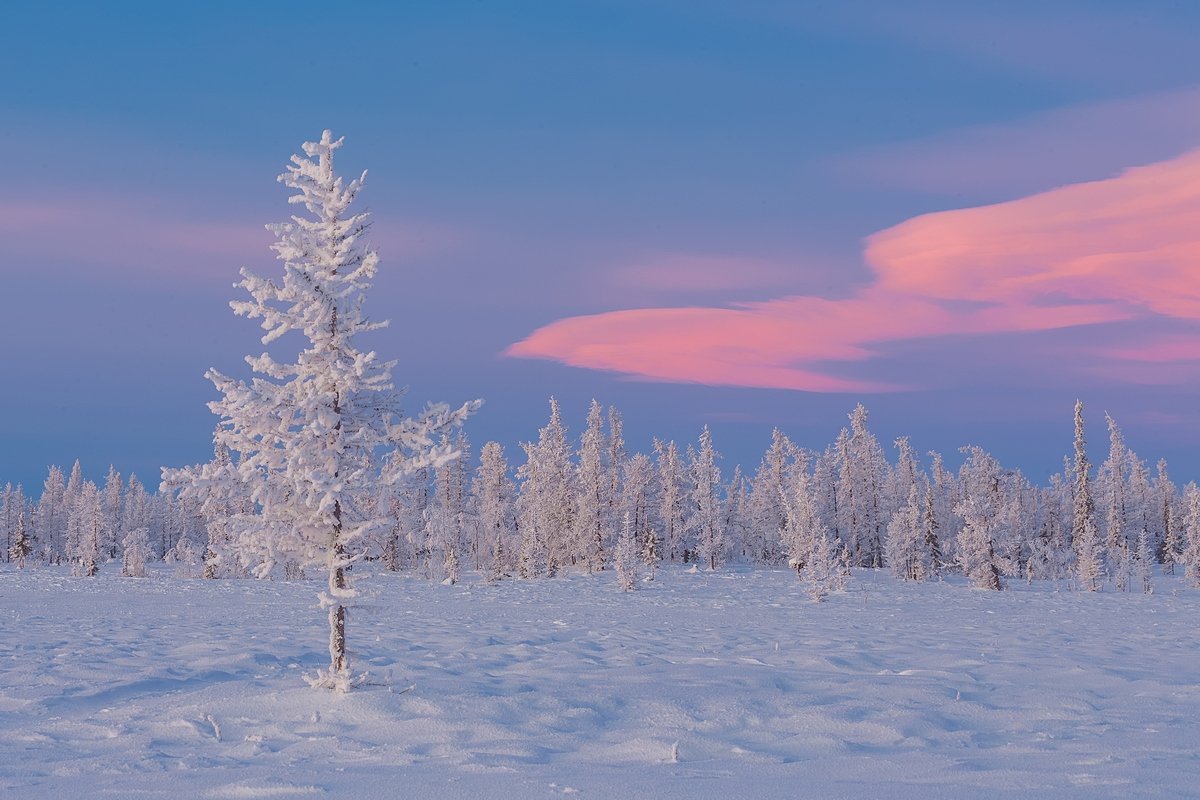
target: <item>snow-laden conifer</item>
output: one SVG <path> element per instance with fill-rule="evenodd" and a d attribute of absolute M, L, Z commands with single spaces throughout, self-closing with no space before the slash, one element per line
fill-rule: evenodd
<path fill-rule="evenodd" d="M 654 444 L 657 462 L 658 478 L 659 517 L 662 528 L 662 558 L 671 561 L 682 560 L 686 549 L 684 528 L 686 488 L 684 484 L 685 478 L 677 444 L 673 440 L 665 443 L 655 439 Z"/>
<path fill-rule="evenodd" d="M 590 405 L 585 428 L 580 439 L 578 464 L 575 474 L 575 527 L 573 549 L 576 559 L 589 573 L 604 569 L 609 547 L 609 498 L 612 482 L 604 461 L 607 441 L 604 435 L 602 406 L 594 398 Z"/>
<path fill-rule="evenodd" d="M 637 588 L 638 552 L 637 541 L 632 516 L 628 509 L 623 516 L 622 526 L 614 550 L 613 559 L 618 586 L 624 591 L 632 591 Z"/>
<path fill-rule="evenodd" d="M 623 417 L 616 407 L 610 406 L 607 413 L 608 421 L 607 446 L 606 458 L 603 465 L 606 503 L 606 512 L 604 516 L 604 528 L 611 534 L 618 530 L 623 520 L 623 477 L 627 456 L 623 434 Z"/>
<path fill-rule="evenodd" d="M 272 248 L 283 265 L 283 280 L 265 279 L 243 268 L 241 286 L 251 298 L 230 303 L 236 314 L 261 321 L 265 346 L 292 332 L 301 335 L 302 347 L 295 362 L 279 361 L 267 353 L 245 359 L 256 374 L 249 384 L 210 369 L 208 376 L 222 396 L 209 407 L 223 419 L 218 439 L 238 455 L 237 468 L 256 505 L 255 512 L 237 515 L 231 525 L 240 555 L 264 578 L 285 562 L 325 569 L 328 586 L 319 599 L 328 610 L 330 665 L 313 679 L 314 685 L 345 690 L 352 684 L 345 641 L 346 607 L 356 595 L 347 569 L 361 555 L 365 534 L 382 521 L 358 516 L 352 500 L 418 466 L 443 464 L 457 455 L 451 446 L 437 444 L 437 434 L 464 419 L 478 403 L 467 404 L 452 412 L 446 405 L 429 406 L 419 417 L 404 416 L 389 373 L 394 365 L 357 346 L 357 337 L 385 326 L 366 317 L 364 300 L 378 267 L 378 254 L 364 243 L 369 215 L 350 211 L 366 173 L 347 184 L 333 170 L 334 153 L 343 143 L 326 130 L 318 142 L 308 142 L 278 180 L 296 193 L 288 201 L 305 209 L 308 215 L 293 215 L 290 222 L 268 226 L 277 238 Z M 171 483 L 173 470 L 164 470 L 164 480 Z"/>
<path fill-rule="evenodd" d="M 1098 482 L 1103 500 L 1103 516 L 1104 548 L 1108 556 L 1108 570 L 1117 580 L 1119 590 L 1123 590 L 1128 583 L 1129 571 L 1129 520 L 1127 494 L 1128 488 L 1125 472 L 1128 461 L 1128 453 L 1121 431 L 1112 417 L 1106 413 L 1105 417 L 1110 436 L 1109 456 L 1099 469 Z"/>
<path fill-rule="evenodd" d="M 149 532 L 147 528 L 141 527 L 128 532 L 123 538 L 122 545 L 122 567 L 121 574 L 125 577 L 146 577 L 146 563 L 152 557 Z"/>
<path fill-rule="evenodd" d="M 457 583 L 467 555 L 468 526 L 468 508 L 467 469 L 470 449 L 466 436 L 460 433 L 454 443 L 454 449 L 461 454 L 458 459 L 439 465 L 434 469 L 434 494 L 427 520 L 431 549 L 441 568 L 441 577 L 450 584 Z M 451 445 L 449 438 L 443 435 L 442 446 L 448 449 Z"/>
<path fill-rule="evenodd" d="M 788 472 L 796 453 L 795 445 L 777 428 L 772 431 L 771 442 L 752 480 L 746 515 L 748 519 L 748 532 L 746 544 L 747 555 L 753 563 L 770 565 L 779 563 L 784 555 L 784 540 L 786 523 L 785 494 L 788 490 Z"/>
<path fill-rule="evenodd" d="M 66 484 L 62 469 L 57 466 L 50 466 L 36 509 L 36 526 L 37 556 L 46 563 L 59 563 L 64 555 L 68 512 L 65 493 Z"/>
<path fill-rule="evenodd" d="M 33 552 L 33 544 L 27 532 L 26 515 L 23 508 L 18 515 L 12 538 L 7 555 L 10 562 L 16 564 L 19 569 L 23 569 L 28 558 Z"/>
<path fill-rule="evenodd" d="M 929 482 L 933 504 L 933 515 L 938 529 L 938 543 L 940 551 L 939 567 L 955 563 L 954 548 L 955 534 L 961 527 L 961 519 L 957 517 L 953 510 L 958 501 L 958 486 L 956 477 L 953 472 L 946 467 L 942 454 L 931 450 L 928 454 L 931 459 Z"/>
<path fill-rule="evenodd" d="M 178 491 L 181 497 L 194 503 L 204 527 L 204 544 L 200 557 L 202 563 L 201 576 L 207 579 L 240 575 L 242 571 L 230 525 L 234 517 L 251 511 L 247 486 L 235 466 L 229 449 L 221 439 L 221 430 L 218 426 L 213 438 L 213 457 L 210 462 L 181 469 L 170 473 L 171 480 L 163 483 L 163 492 Z"/>
<path fill-rule="evenodd" d="M 648 456 L 638 453 L 626 460 L 622 472 L 622 516 L 629 515 L 632 532 L 635 538 L 638 556 L 648 569 L 648 579 L 652 580 L 662 555 L 658 534 L 654 526 L 655 480 L 654 466 Z"/>
<path fill-rule="evenodd" d="M 7 483 L 0 498 L 0 528 L 3 532 L 4 537 L 3 550 L 3 558 L 7 561 L 12 561 L 11 554 L 19 521 L 23 527 L 25 523 L 23 519 L 26 515 L 26 500 L 22 487 L 18 484 L 15 488 L 11 483 Z"/>
<path fill-rule="evenodd" d="M 1134 572 L 1135 586 L 1139 587 L 1143 593 L 1153 593 L 1152 579 L 1153 573 L 1153 549 L 1150 543 L 1149 533 L 1143 529 L 1139 534 L 1134 555 Z"/>
<path fill-rule="evenodd" d="M 740 465 L 736 465 L 725 491 L 725 499 L 722 524 L 725 530 L 726 546 L 727 552 L 735 554 L 746 552 L 745 542 L 749 532 L 749 526 L 747 516 L 749 497 L 747 482 L 741 471 Z"/>
<path fill-rule="evenodd" d="M 146 527 L 148 537 L 153 541 L 153 534 L 156 527 L 155 523 L 154 502 L 152 496 L 148 493 L 136 474 L 131 473 L 125 487 L 125 496 L 122 505 L 122 517 L 120 526 L 123 531 L 127 532 Z M 163 553 L 150 550 L 148 558 L 161 558 Z"/>
<path fill-rule="evenodd" d="M 806 591 L 815 602 L 821 602 L 830 593 L 844 590 L 846 580 L 849 574 L 849 551 L 843 547 L 840 557 L 835 550 L 836 542 L 822 529 L 815 538 L 808 562 L 802 576 L 802 582 Z"/>
<path fill-rule="evenodd" d="M 995 458 L 975 445 L 961 448 L 968 456 L 960 472 L 961 498 L 954 512 L 963 519 L 963 526 L 957 537 L 956 554 L 958 565 L 976 588 L 995 590 L 1003 588 L 1001 578 L 1005 565 L 996 545 L 1004 523 L 1006 499 L 1001 487 L 1002 471 Z"/>
<path fill-rule="evenodd" d="M 110 465 L 102 493 L 103 531 L 102 549 L 104 560 L 111 560 L 116 558 L 119 551 L 119 546 L 123 533 L 121 529 L 121 520 L 124 483 L 120 474 L 114 466 Z"/>
<path fill-rule="evenodd" d="M 1099 533 L 1094 517 L 1089 515 L 1083 518 L 1082 528 L 1074 542 L 1076 575 L 1079 588 L 1085 591 L 1098 591 L 1102 588 L 1104 572 L 1104 555 Z"/>
<path fill-rule="evenodd" d="M 942 527 L 937 512 L 934 489 L 932 484 L 927 484 L 925 489 L 924 502 L 922 508 L 921 528 L 924 548 L 928 563 L 929 571 L 928 577 L 935 577 L 939 575 L 945 563 L 942 548 L 940 531 Z"/>
<path fill-rule="evenodd" d="M 501 444 L 493 441 L 485 443 L 480 454 L 480 463 L 472 483 L 472 491 L 481 545 L 485 547 L 483 566 L 489 582 L 497 581 L 509 574 L 515 560 L 515 534 L 514 499 L 515 487 L 508 474 L 508 467 Z"/>
<path fill-rule="evenodd" d="M 926 533 L 918 485 L 914 482 L 909 488 L 907 500 L 892 516 L 887 528 L 887 537 L 885 547 L 886 560 L 892 573 L 905 580 L 920 581 L 928 579 L 933 574 L 931 559 L 927 552 Z"/>
<path fill-rule="evenodd" d="M 1074 437 L 1073 500 L 1071 523 L 1071 539 L 1076 558 L 1077 576 L 1082 587 L 1090 591 L 1096 591 L 1099 587 L 1097 570 L 1103 571 L 1103 551 L 1096 521 L 1090 474 L 1090 463 L 1087 457 L 1083 415 L 1083 402 L 1077 400 L 1074 412 L 1075 433 Z"/>
<path fill-rule="evenodd" d="M 782 543 L 788 566 L 795 570 L 802 581 L 806 579 L 815 557 L 814 553 L 821 544 L 820 540 L 828 538 L 826 525 L 817 512 L 814 484 L 814 478 L 805 470 L 799 470 L 794 480 L 783 496 L 784 501 L 785 521 Z M 833 548 L 827 547 L 830 551 L 827 555 L 832 558 Z"/>
<path fill-rule="evenodd" d="M 851 424 L 849 439 L 846 443 L 844 477 L 849 518 L 848 524 L 855 562 L 858 566 L 875 567 L 883 566 L 883 534 L 886 523 L 882 506 L 882 491 L 886 461 L 882 448 L 877 439 L 867 428 L 868 412 L 860 403 L 849 416 Z"/>
<path fill-rule="evenodd" d="M 575 513 L 573 481 L 573 466 L 565 429 L 557 401 L 550 397 L 551 416 L 548 424 L 540 430 L 537 443 L 523 443 L 527 461 L 517 472 L 520 483 L 518 510 L 521 542 L 518 566 L 521 577 L 526 578 L 547 574 L 553 576 L 571 563 Z"/>
<path fill-rule="evenodd" d="M 1181 558 L 1184 568 L 1185 576 L 1193 586 L 1200 587 L 1200 489 L 1195 482 L 1190 482 L 1185 486 L 1183 505 L 1185 510 L 1182 525 L 1185 545 Z"/>
<path fill-rule="evenodd" d="M 1184 546 L 1181 521 L 1182 516 L 1177 510 L 1178 503 L 1177 488 L 1170 478 L 1165 460 L 1159 459 L 1157 466 L 1157 473 L 1154 485 L 1156 512 L 1160 536 L 1157 546 L 1157 558 L 1163 566 L 1163 574 L 1174 574 L 1175 564 L 1179 562 Z"/>
<path fill-rule="evenodd" d="M 96 485 L 90 481 L 83 481 L 78 489 L 72 492 L 73 501 L 69 505 L 68 531 L 67 538 L 68 546 L 67 555 L 74 564 L 74 574 L 81 576 L 91 577 L 97 575 L 103 537 L 103 518 L 100 493 Z"/>
<path fill-rule="evenodd" d="M 685 521 L 685 529 L 689 531 L 696 546 L 698 560 L 704 562 L 711 571 L 724 563 L 726 552 L 725 532 L 721 500 L 721 476 L 719 467 L 716 462 L 719 457 L 715 450 L 709 428 L 705 425 L 700 436 L 698 449 L 694 453 L 689 465 L 692 490 L 690 507 L 691 513 Z"/>

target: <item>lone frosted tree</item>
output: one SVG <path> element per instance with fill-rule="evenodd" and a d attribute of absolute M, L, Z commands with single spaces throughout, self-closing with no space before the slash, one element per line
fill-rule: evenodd
<path fill-rule="evenodd" d="M 262 321 L 264 346 L 291 332 L 300 335 L 302 348 L 293 363 L 279 362 L 266 353 L 245 359 L 256 374 L 249 384 L 210 369 L 207 375 L 223 397 L 208 406 L 223 419 L 216 439 L 238 455 L 237 470 L 254 504 L 254 510 L 234 516 L 230 526 L 240 558 L 264 578 L 285 562 L 325 569 L 328 587 L 320 595 L 321 605 L 328 609 L 330 666 L 311 680 L 312 685 L 346 691 L 352 684 L 345 639 L 346 604 L 356 596 L 348 569 L 364 552 L 366 534 L 386 523 L 365 516 L 354 502 L 416 468 L 441 465 L 457 456 L 452 446 L 437 443 L 437 435 L 475 410 L 478 400 L 452 411 L 447 405 L 430 405 L 419 417 L 404 416 L 390 373 L 395 364 L 357 347 L 356 337 L 387 325 L 369 320 L 363 309 L 365 294 L 377 272 L 378 254 L 362 241 L 369 226 L 367 213 L 349 211 L 367 173 L 347 184 L 333 172 L 333 156 L 342 143 L 327 130 L 318 142 L 307 142 L 278 180 L 295 193 L 288 200 L 309 212 L 268 228 L 277 236 L 272 248 L 283 265 L 283 282 L 265 279 L 243 268 L 240 284 L 252 299 L 230 302 L 235 314 Z M 164 484 L 203 484 L 204 475 L 164 469 Z"/>

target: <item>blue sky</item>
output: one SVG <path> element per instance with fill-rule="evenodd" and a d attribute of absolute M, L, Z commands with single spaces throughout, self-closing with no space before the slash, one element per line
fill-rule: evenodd
<path fill-rule="evenodd" d="M 648 449 L 651 435 L 690 441 L 710 423 L 726 466 L 756 464 L 775 424 L 809 448 L 830 443 L 855 402 L 865 402 L 881 440 L 908 433 L 920 450 L 979 443 L 1041 480 L 1069 449 L 1073 399 L 1087 403 L 1098 457 L 1107 409 L 1144 458 L 1168 457 L 1180 478 L 1195 478 L 1200 428 L 1194 420 L 1200 362 L 1185 344 L 1197 333 L 1195 313 L 1168 305 L 1181 283 L 1143 291 L 1161 268 L 1177 278 L 1200 271 L 1179 231 L 1158 233 L 1163 259 L 1065 278 L 1037 297 L 938 291 L 905 287 L 902 303 L 871 288 L 904 273 L 937 242 L 972 228 L 960 209 L 1012 208 L 988 217 L 992 242 L 1009 236 L 1028 198 L 1061 189 L 1075 228 L 1037 230 L 1044 241 L 1074 243 L 1073 259 L 1135 246 L 1079 230 L 1095 203 L 1070 191 L 1144 165 L 1167 164 L 1200 146 L 1200 9 L 1185 3 L 731 3 L 647 2 L 324 4 L 7 3 L 0 15 L 0 142 L 9 158 L 0 193 L 0 274 L 6 287 L 0 337 L 6 344 L 0 398 L 0 478 L 39 487 L 46 465 L 80 459 L 97 479 L 111 462 L 154 482 L 158 466 L 204 460 L 210 445 L 208 366 L 231 370 L 259 346 L 255 326 L 228 311 L 239 266 L 274 270 L 263 225 L 289 213 L 276 176 L 292 152 L 327 126 L 346 136 L 342 167 L 371 170 L 363 200 L 374 212 L 383 265 L 370 309 L 393 324 L 372 346 L 401 362 L 396 374 L 414 400 L 484 397 L 488 403 L 468 429 L 476 445 L 495 437 L 511 451 L 545 422 L 547 396 L 557 394 L 576 430 L 592 396 L 623 409 L 631 448 Z M 784 352 L 749 333 L 735 361 L 823 378 L 820 392 L 746 379 L 700 350 L 706 368 L 671 379 L 624 356 L 599 367 L 580 353 L 615 343 L 611 312 L 742 309 L 797 315 L 786 330 L 804 342 Z M 975 270 L 999 277 L 1031 255 L 969 242 L 958 261 L 917 265 L 947 286 Z M 818 305 L 852 327 L 864 316 L 898 317 L 868 339 L 831 339 L 807 318 Z M 692 333 L 652 326 L 633 345 L 676 366 L 684 359 L 673 343 Z M 1139 232 L 1192 210 L 1193 193 L 1165 211 L 1118 202 Z M 1106 309 L 1085 324 L 1013 318 L 1049 306 L 1069 316 L 1076 305 Z M 935 307 L 957 316 L 924 326 L 903 316 Z M 972 312 L 998 302 L 1006 319 L 979 327 Z M 1127 181 L 1112 183 L 1104 198 L 1137 195 Z M 529 339 L 535 358 L 511 358 L 507 349 Z M 886 240 L 907 246 L 904 259 L 869 243 Z"/>

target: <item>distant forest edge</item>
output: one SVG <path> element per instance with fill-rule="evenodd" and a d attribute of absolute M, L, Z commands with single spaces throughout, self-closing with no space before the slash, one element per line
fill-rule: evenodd
<path fill-rule="evenodd" d="M 736 467 L 725 477 L 707 427 L 695 444 L 655 441 L 653 455 L 626 452 L 620 412 L 592 401 L 584 431 L 573 443 L 553 397 L 550 418 L 534 442 L 523 444 L 525 462 L 513 471 L 500 444 L 488 441 L 475 460 L 465 432 L 443 438 L 459 457 L 435 467 L 421 467 L 396 482 L 358 494 L 348 512 L 364 523 L 353 558 L 438 581 L 456 582 L 469 570 L 489 581 L 551 577 L 567 571 L 608 572 L 630 590 L 663 562 L 716 570 L 731 562 L 795 569 L 817 598 L 838 587 L 852 567 L 886 568 L 902 579 L 919 581 L 958 572 L 980 588 L 1001 589 L 1007 579 L 1048 580 L 1081 590 L 1150 591 L 1155 563 L 1168 574 L 1180 564 L 1191 582 L 1200 586 L 1200 489 L 1193 481 L 1179 491 L 1161 459 L 1153 471 L 1130 449 L 1110 417 L 1107 460 L 1093 469 L 1084 440 L 1082 403 L 1075 406 L 1075 452 L 1046 486 L 1037 486 L 977 446 L 964 447 L 965 461 L 955 474 L 937 453 L 919 456 L 907 437 L 896 440 L 894 462 L 868 427 L 868 412 L 859 404 L 834 442 L 820 452 L 797 447 L 778 429 L 753 476 Z M 203 492 L 163 483 L 156 494 L 110 467 L 104 486 L 84 479 L 77 461 L 69 473 L 51 466 L 39 498 L 28 497 L 21 486 L 5 485 L 0 501 L 3 560 L 17 564 L 69 564 L 83 577 L 110 568 L 129 576 L 142 576 L 149 561 L 173 563 L 182 577 L 246 578 L 260 558 L 244 558 L 232 522 L 258 513 L 247 487 L 240 481 L 235 455 L 217 443 Z M 259 576 L 303 578 L 302 564 L 284 558 Z"/>

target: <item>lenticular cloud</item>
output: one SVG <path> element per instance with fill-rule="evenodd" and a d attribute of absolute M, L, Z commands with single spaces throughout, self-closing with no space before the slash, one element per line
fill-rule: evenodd
<path fill-rule="evenodd" d="M 1070 185 L 995 205 L 933 213 L 914 218 L 867 238 L 864 257 L 876 281 L 845 300 L 796 295 L 729 307 L 644 308 L 568 318 L 546 325 L 506 350 L 509 356 L 548 359 L 579 367 L 607 370 L 651 380 L 819 391 L 884 391 L 901 387 L 880 381 L 842 376 L 844 364 L 878 358 L 880 346 L 890 342 L 979 334 L 1012 334 L 1128 320 L 1200 320 L 1200 148 L 1170 160 L 1130 169 L 1108 179 Z M 1171 351 L 1192 359 L 1193 350 L 1172 350 L 1144 336 L 1139 346 L 1115 351 L 1096 343 L 1093 358 L 1162 362 Z"/>

